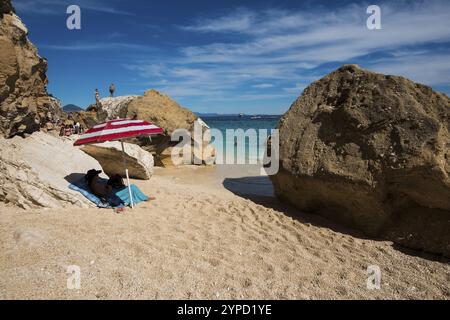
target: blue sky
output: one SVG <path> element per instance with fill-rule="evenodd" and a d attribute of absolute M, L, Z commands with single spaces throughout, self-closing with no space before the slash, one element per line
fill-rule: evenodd
<path fill-rule="evenodd" d="M 429 85 L 441 92 L 450 94 L 450 0 L 422 1 L 277 1 L 191 0 L 187 1 L 109 0 L 12 0 L 17 12 L 30 30 L 30 38 L 49 62 L 49 92 L 62 100 L 63 105 L 71 103 L 85 107 L 94 101 L 94 89 L 98 87 L 104 96 L 111 82 L 116 84 L 118 95 L 141 94 L 147 89 L 155 88 L 171 96 L 184 106 L 198 112 L 283 114 L 307 85 L 345 63 L 356 63 L 373 71 L 405 76 L 415 81 Z M 67 30 L 66 25 L 66 7 L 75 3 L 81 7 L 81 30 Z M 367 7 L 373 3 L 381 7 L 382 30 L 367 30 Z"/>

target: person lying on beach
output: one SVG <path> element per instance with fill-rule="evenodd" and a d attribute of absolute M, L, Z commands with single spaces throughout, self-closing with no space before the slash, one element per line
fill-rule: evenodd
<path fill-rule="evenodd" d="M 103 171 L 99 170 L 91 169 L 93 170 L 89 170 L 85 176 L 85 178 L 92 193 L 101 199 L 106 201 L 111 200 L 112 196 L 113 196 L 114 190 L 120 189 L 126 187 L 121 176 L 116 174 L 111 177 L 106 184 L 102 183 L 101 179 L 98 175 Z M 146 201 L 155 200 L 156 198 L 150 195 Z"/>
<path fill-rule="evenodd" d="M 93 169 L 88 171 L 85 177 L 86 181 L 87 181 L 88 185 L 92 192 L 94 194 L 98 197 L 105 200 L 109 198 L 112 194 L 112 186 L 101 182 L 99 175 L 102 171 Z"/>

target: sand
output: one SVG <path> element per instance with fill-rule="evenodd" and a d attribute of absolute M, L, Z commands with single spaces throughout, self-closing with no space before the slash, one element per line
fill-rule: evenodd
<path fill-rule="evenodd" d="M 107 210 L 92 209 L 34 210 L 25 211 L 0 204 L 0 299 L 450 299 L 450 260 L 395 246 L 390 242 L 367 238 L 354 230 L 343 228 L 323 218 L 299 212 L 293 208 L 279 203 L 273 196 L 270 185 L 265 177 L 241 179 L 242 173 L 233 175 L 219 168 L 186 167 L 181 169 L 157 169 L 151 181 L 133 181 L 146 193 L 156 196 L 157 200 L 140 205 L 137 209 L 120 214 Z M 368 290 L 367 285 L 367 267 L 375 264 L 381 268 L 381 290 Z M 67 289 L 67 266 L 78 265 L 81 271 L 80 289 Z"/>

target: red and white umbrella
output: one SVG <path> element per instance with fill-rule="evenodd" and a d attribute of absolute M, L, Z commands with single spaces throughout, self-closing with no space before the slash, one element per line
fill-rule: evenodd
<path fill-rule="evenodd" d="M 164 130 L 151 123 L 142 120 L 120 119 L 112 120 L 105 123 L 99 124 L 84 133 L 74 144 L 76 146 L 88 144 L 99 143 L 109 141 L 113 141 L 145 135 L 162 134 Z"/>
<path fill-rule="evenodd" d="M 102 143 L 108 141 L 121 141 L 124 162 L 125 172 L 127 180 L 131 203 L 132 208 L 134 204 L 130 185 L 128 169 L 126 162 L 123 140 L 124 139 L 147 135 L 147 136 L 159 134 L 163 134 L 163 129 L 153 124 L 143 120 L 121 119 L 116 119 L 95 126 L 80 136 L 78 140 L 75 141 L 74 146 L 78 146 L 87 144 Z"/>

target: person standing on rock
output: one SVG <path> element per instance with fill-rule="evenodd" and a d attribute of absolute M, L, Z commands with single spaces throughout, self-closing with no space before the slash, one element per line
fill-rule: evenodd
<path fill-rule="evenodd" d="M 99 117 L 102 105 L 101 106 L 100 98 L 100 94 L 98 89 L 95 89 L 95 95 L 96 105 L 97 119 L 99 119 Z"/>
<path fill-rule="evenodd" d="M 111 97 L 115 96 L 114 95 L 114 91 L 115 93 L 116 88 L 114 84 L 111 84 L 109 88 L 110 96 Z"/>
<path fill-rule="evenodd" d="M 95 97 L 97 108 L 100 103 L 100 94 L 98 89 L 95 89 Z"/>

